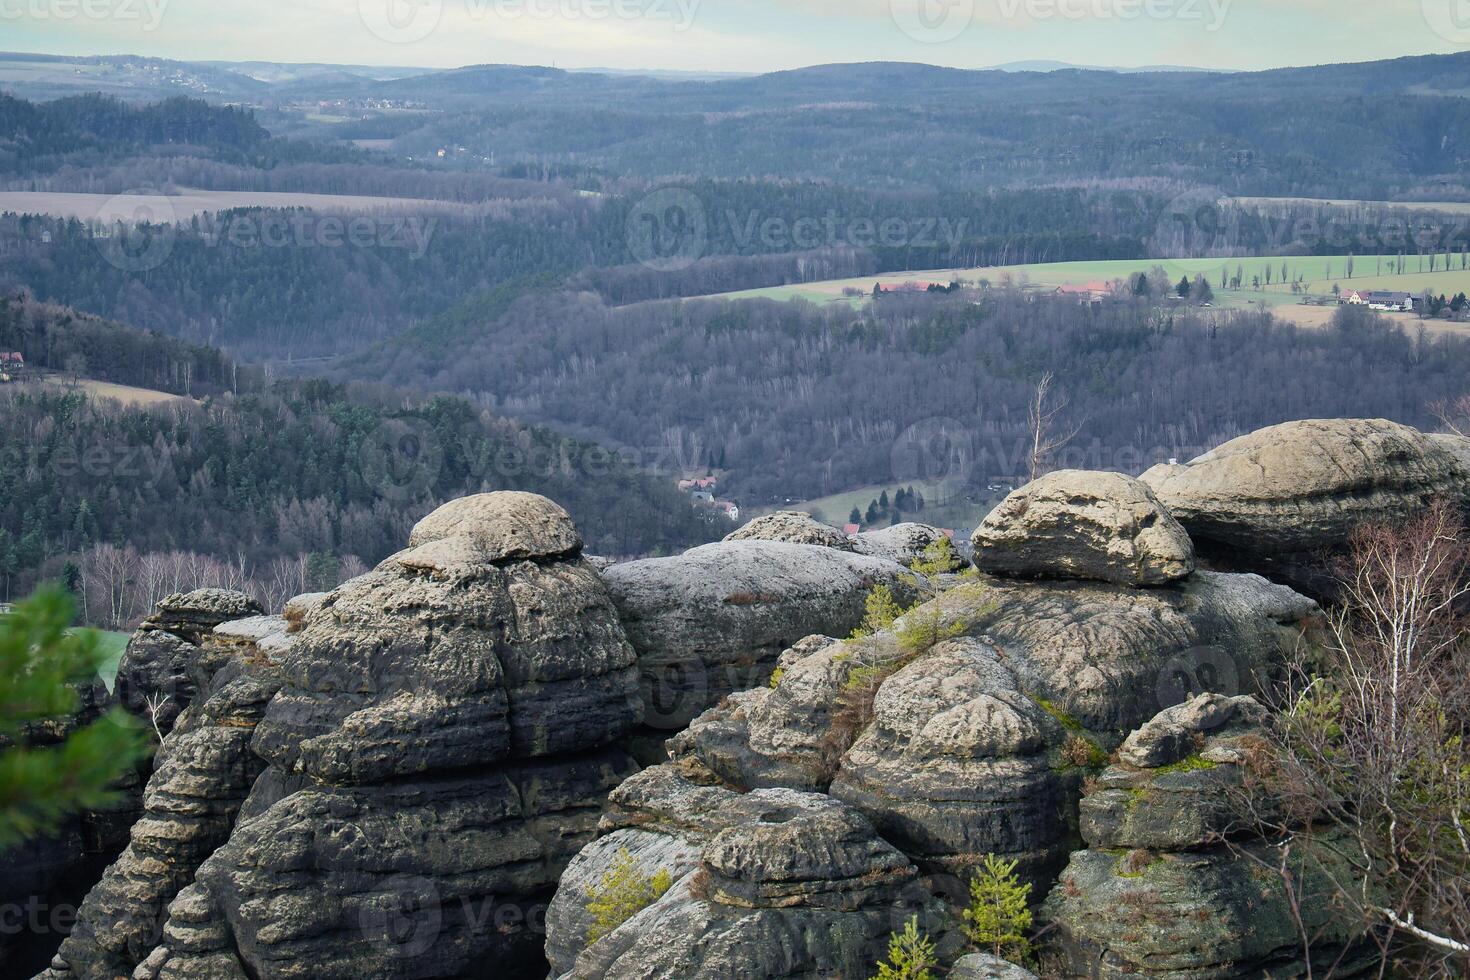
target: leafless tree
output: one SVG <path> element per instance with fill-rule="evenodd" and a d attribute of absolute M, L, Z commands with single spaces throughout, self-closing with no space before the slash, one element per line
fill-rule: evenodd
<path fill-rule="evenodd" d="M 1439 420 L 1446 431 L 1464 437 L 1470 438 L 1470 394 L 1466 394 L 1452 400 L 1440 400 L 1430 405 L 1430 410 Z"/>
<path fill-rule="evenodd" d="M 1034 481 L 1046 472 L 1051 457 L 1073 439 L 1079 430 L 1078 426 L 1066 428 L 1058 424 L 1069 403 L 1069 399 L 1056 397 L 1054 393 L 1055 379 L 1051 372 L 1046 372 L 1037 383 L 1028 410 L 1028 430 L 1030 438 L 1030 480 Z"/>
<path fill-rule="evenodd" d="M 1470 547 L 1457 509 L 1443 501 L 1404 525 L 1362 527 L 1353 538 L 1350 558 L 1342 565 L 1342 605 L 1328 614 L 1323 642 L 1301 652 L 1291 670 L 1262 785 L 1279 804 L 1272 819 L 1280 839 L 1330 849 L 1353 869 L 1349 877 L 1332 876 L 1337 901 L 1359 914 L 1396 974 L 1464 977 L 1470 970 L 1470 684 L 1470 648 L 1465 611 L 1470 599 Z"/>

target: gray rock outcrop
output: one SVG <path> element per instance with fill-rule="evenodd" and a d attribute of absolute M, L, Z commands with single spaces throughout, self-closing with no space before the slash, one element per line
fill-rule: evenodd
<path fill-rule="evenodd" d="M 883 956 L 889 933 L 915 914 L 952 957 L 956 940 L 948 911 L 927 891 L 915 867 L 855 810 L 826 796 L 783 789 L 759 790 L 744 794 L 692 782 L 671 765 L 643 771 L 614 792 L 599 842 L 583 851 L 568 869 L 548 915 L 548 942 L 553 974 L 567 980 L 655 980 L 682 978 L 866 976 Z M 585 914 L 579 907 L 625 847 L 647 874 L 667 870 L 674 884 L 664 895 L 589 946 Z"/>
<path fill-rule="evenodd" d="M 1195 569 L 1194 548 L 1188 535 L 1145 484 L 1118 473 L 1064 470 L 1050 473 L 1010 494 L 977 528 L 972 539 L 975 566 L 986 572 L 1019 577 L 1092 579 L 1123 585 L 1150 586 L 1167 584 L 1190 575 Z"/>
<path fill-rule="evenodd" d="M 765 685 L 781 652 L 810 634 L 847 635 L 864 620 L 866 596 L 875 585 L 887 585 L 906 595 L 906 571 L 896 563 L 819 546 L 748 540 L 706 545 L 679 556 L 619 564 L 603 572 L 628 637 L 637 651 L 648 725 L 667 730 L 679 730 L 706 708 L 732 692 Z"/>
<path fill-rule="evenodd" d="M 724 538 L 724 542 L 743 541 L 771 541 L 822 546 L 844 551 L 854 551 L 854 543 L 840 530 L 817 521 L 809 514 L 802 512 L 781 511 L 759 517 Z"/>
<path fill-rule="evenodd" d="M 1196 540 L 1248 557 L 1278 557 L 1342 549 L 1354 527 L 1363 522 L 1400 520 L 1420 513 L 1433 498 L 1442 497 L 1470 506 L 1470 442 L 1453 436 L 1430 436 L 1404 425 L 1384 420 L 1339 419 L 1290 422 L 1266 428 L 1226 443 L 1184 465 L 1157 466 L 1141 477 Z"/>
<path fill-rule="evenodd" d="M 580 557 L 580 538 L 566 513 L 546 499 L 520 494 L 491 494 L 452 503 L 419 523 L 407 549 L 298 612 L 279 660 L 281 683 L 250 738 L 250 749 L 264 765 L 231 832 L 169 904 L 161 941 L 138 966 L 137 977 L 407 978 L 460 976 L 492 961 L 506 977 L 533 969 L 541 949 L 528 912 L 547 899 L 570 858 L 593 837 L 605 796 L 637 768 L 613 743 L 637 725 L 642 713 L 635 660 L 603 581 Z"/>
<path fill-rule="evenodd" d="M 1275 841 L 1260 839 L 1245 796 L 1243 770 L 1255 752 L 1265 712 L 1251 699 L 1204 696 L 1169 710 L 1127 740 L 1124 756 L 1149 765 L 1121 762 L 1105 771 L 1081 804 L 1081 831 L 1090 848 L 1075 853 L 1041 912 L 1051 926 L 1043 962 L 1056 974 L 1110 978 L 1248 978 L 1301 973 L 1301 933 L 1277 872 L 1282 858 Z M 1335 911 L 1330 875 L 1346 881 L 1351 873 L 1339 849 L 1302 838 L 1290 854 L 1303 928 L 1314 937 L 1312 954 L 1318 968 L 1336 968 L 1350 975 L 1368 961 L 1364 951 L 1353 948 L 1356 924 Z"/>
<path fill-rule="evenodd" d="M 203 589 L 166 596 L 136 630 L 118 666 L 114 689 L 119 703 L 131 713 L 154 721 L 166 735 L 181 712 L 189 706 L 228 658 L 228 651 L 221 646 L 205 650 L 205 641 L 220 624 L 265 613 L 257 601 L 244 593 L 218 589 Z"/>
<path fill-rule="evenodd" d="M 934 543 L 945 538 L 943 530 L 924 524 L 916 523 L 904 523 L 877 530 L 860 533 L 853 538 L 854 549 L 860 554 L 892 560 L 908 568 L 915 560 L 924 558 L 926 550 Z M 941 571 L 957 571 L 964 567 L 964 561 L 958 554 L 952 552 L 954 556 L 950 567 Z"/>
<path fill-rule="evenodd" d="M 956 875 L 977 852 L 1016 857 L 1032 880 L 1044 883 L 1076 845 L 1075 808 L 1084 772 L 1160 709 L 1211 687 L 1230 695 L 1257 690 L 1301 637 L 1300 622 L 1316 612 L 1315 603 L 1258 577 L 1199 572 L 1172 586 L 1143 590 L 1085 582 L 1033 582 L 993 579 L 961 585 L 900 619 L 893 630 L 857 641 L 809 640 L 783 655 L 779 684 L 735 694 L 669 742 L 671 755 L 738 789 L 783 786 L 828 793 L 853 804 L 927 872 Z M 877 666 L 879 685 L 867 709 L 859 696 Z"/>

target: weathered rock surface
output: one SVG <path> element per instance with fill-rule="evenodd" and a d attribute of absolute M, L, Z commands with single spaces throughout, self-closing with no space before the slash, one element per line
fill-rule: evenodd
<path fill-rule="evenodd" d="M 1162 585 L 1191 575 L 1195 567 L 1193 544 L 1182 526 L 1172 517 L 1145 484 L 1117 473 L 1066 470 L 1050 473 L 1012 493 L 985 518 L 972 537 L 975 566 L 990 573 L 1022 577 L 1091 579 L 1125 585 L 1145 586 Z"/>
<path fill-rule="evenodd" d="M 1236 978 L 1303 974 L 1299 929 L 1276 871 L 1282 858 L 1274 841 L 1260 840 L 1247 816 L 1241 768 L 1249 762 L 1265 713 L 1252 699 L 1205 696 L 1166 711 L 1127 741 L 1126 757 L 1152 763 L 1144 767 L 1124 761 L 1108 769 L 1081 804 L 1081 831 L 1091 848 L 1074 854 L 1042 910 L 1052 926 L 1044 963 L 1055 973 L 1103 977 Z M 1320 968 L 1333 964 L 1354 935 L 1348 923 L 1335 921 L 1328 876 L 1349 874 L 1338 850 L 1301 840 L 1293 852 L 1293 873 L 1301 890 L 1302 927 L 1314 935 L 1313 954 Z M 1365 959 L 1349 948 L 1337 967 L 1350 975 Z"/>
<path fill-rule="evenodd" d="M 866 976 L 882 955 L 890 931 L 914 914 L 953 951 L 948 913 L 927 891 L 909 859 L 879 837 L 866 819 L 848 806 L 821 795 L 774 788 L 743 794 L 690 782 L 671 765 L 642 772 L 616 791 L 602 829 L 607 835 L 569 866 L 547 920 L 554 977 L 654 980 L 658 978 L 795 977 Z M 665 895 L 596 943 L 586 945 L 586 919 L 576 910 L 589 884 L 598 882 L 622 847 L 637 848 L 644 868 L 668 870 L 676 883 Z"/>
<path fill-rule="evenodd" d="M 268 764 L 241 803 L 233 829 L 169 903 L 161 942 L 139 964 L 138 977 L 418 978 L 472 975 L 491 962 L 504 977 L 529 975 L 540 955 L 533 916 L 578 848 L 591 840 L 607 793 L 637 770 L 630 757 L 611 745 L 642 718 L 634 653 L 619 625 L 607 587 L 580 555 L 580 539 L 563 510 L 525 494 L 491 494 L 449 504 L 416 527 L 409 548 L 322 598 L 298 601 L 277 631 L 251 619 L 217 630 L 222 639 L 272 651 L 281 682 L 248 742 L 257 764 Z"/>
<path fill-rule="evenodd" d="M 264 614 L 258 602 L 244 593 L 217 589 L 203 589 L 171 595 L 159 602 L 155 610 L 134 634 L 118 666 L 114 689 L 119 703 L 132 713 L 153 720 L 166 735 L 180 713 L 188 707 L 228 658 L 227 648 L 205 649 L 205 641 L 219 624 Z"/>
<path fill-rule="evenodd" d="M 131 843 L 83 901 L 74 930 L 62 944 L 57 965 L 51 976 L 104 979 L 130 974 L 159 941 L 168 903 L 192 880 L 201 863 L 229 837 L 236 815 L 265 763 L 249 750 L 252 733 L 281 682 L 271 656 L 283 648 L 269 643 L 229 663 L 212 679 L 207 696 L 184 712 L 155 757 L 155 767 L 144 794 L 144 813 L 131 829 Z M 284 635 L 285 621 L 276 618 L 268 629 L 263 616 L 249 621 L 251 633 L 266 641 Z M 239 634 L 233 638 L 241 654 Z"/>
<path fill-rule="evenodd" d="M 703 546 L 676 557 L 638 561 L 615 566 L 604 573 L 629 639 L 637 651 L 648 725 L 675 730 L 729 693 L 766 684 L 780 652 L 810 634 L 847 635 L 863 620 L 866 595 L 875 585 L 884 584 L 906 594 L 905 570 L 895 563 L 818 546 L 762 541 L 736 541 Z"/>
<path fill-rule="evenodd" d="M 822 546 L 844 551 L 854 551 L 854 543 L 841 530 L 822 523 L 803 512 L 781 511 L 759 517 L 724 538 L 724 542 L 741 541 L 771 541 Z"/>
<path fill-rule="evenodd" d="M 744 788 L 783 786 L 828 792 L 859 807 L 887 838 L 931 873 L 957 873 L 977 852 L 1017 857 L 1033 880 L 1046 881 L 1076 844 L 1075 806 L 1085 768 L 1158 711 L 1212 685 L 1229 694 L 1254 689 L 1300 638 L 1299 622 L 1316 611 L 1314 603 L 1258 577 L 1202 572 L 1170 587 L 1142 590 L 1084 582 L 1024 582 L 996 579 L 959 586 L 899 621 L 895 630 L 857 641 L 809 640 L 782 657 L 783 672 L 776 687 L 741 692 L 705 714 L 668 744 L 674 758 L 704 768 L 729 786 Z M 883 662 L 896 667 L 877 689 L 870 714 L 854 707 L 855 672 Z M 937 636 L 960 634 L 914 653 L 901 648 L 899 637 L 922 628 Z"/>
<path fill-rule="evenodd" d="M 1195 539 L 1245 556 L 1276 557 L 1342 549 L 1355 526 L 1366 521 L 1398 520 L 1420 513 L 1432 499 L 1442 496 L 1470 506 L 1470 465 L 1461 438 L 1429 435 L 1387 420 L 1340 419 L 1291 422 L 1263 429 L 1226 443 L 1185 465 L 1158 466 L 1141 477 Z"/>
<path fill-rule="evenodd" d="M 904 523 L 877 530 L 860 533 L 853 538 L 853 546 L 858 553 L 894 561 L 906 567 L 916 560 L 925 557 L 925 551 L 931 545 L 946 537 L 942 530 L 925 524 L 915 523 Z M 941 571 L 957 571 L 964 567 L 964 560 L 956 553 L 949 568 Z"/>
<path fill-rule="evenodd" d="M 951 980 L 1036 980 L 1035 974 L 1022 967 L 987 953 L 976 953 L 960 958 L 954 965 L 948 975 Z"/>

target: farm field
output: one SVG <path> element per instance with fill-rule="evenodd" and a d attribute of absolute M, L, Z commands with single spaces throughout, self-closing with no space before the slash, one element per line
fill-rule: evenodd
<path fill-rule="evenodd" d="M 40 383 L 45 387 L 54 390 L 70 391 L 80 389 L 95 398 L 104 398 L 114 400 L 129 406 L 147 406 L 189 401 L 182 396 L 154 390 L 87 379 L 80 379 L 74 385 L 70 380 L 51 378 Z"/>
<path fill-rule="evenodd" d="M 1404 274 L 1389 274 L 1386 270 L 1399 261 L 1397 256 L 1354 256 L 1352 278 L 1348 278 L 1346 256 L 1130 260 L 1058 263 L 960 269 L 931 270 L 787 285 L 720 294 L 717 298 L 742 299 L 803 300 L 819 304 L 842 302 L 856 306 L 866 302 L 876 282 L 891 287 L 907 284 L 947 283 L 956 279 L 968 283 L 1010 284 L 1036 290 L 1126 279 L 1133 274 L 1162 265 L 1171 280 L 1205 274 L 1214 288 L 1218 308 L 1237 309 L 1264 303 L 1278 316 L 1310 327 L 1326 324 L 1335 306 L 1303 305 L 1301 293 L 1292 293 L 1292 282 L 1302 276 L 1301 288 L 1309 295 L 1330 299 L 1335 284 L 1344 292 L 1350 289 L 1393 290 L 1418 294 L 1427 289 L 1448 296 L 1470 291 L 1470 269 L 1461 269 L 1459 256 L 1452 257 L 1452 268 L 1444 270 L 1444 255 L 1436 260 L 1436 271 L 1429 272 L 1429 256 L 1406 256 Z M 1422 321 L 1431 332 L 1470 335 L 1470 325 L 1428 320 Z M 1220 288 L 1221 275 L 1240 275 L 1245 287 L 1238 290 Z M 846 289 L 862 290 L 860 298 L 843 296 Z M 1417 317 L 1399 316 L 1406 323 L 1420 323 Z M 1268 266 L 1272 277 L 1271 285 L 1264 285 Z M 1288 273 L 1286 281 L 1279 279 L 1284 264 Z M 1262 283 L 1258 289 L 1250 285 L 1258 276 Z"/>
<path fill-rule="evenodd" d="M 240 208 L 304 208 L 322 212 L 366 213 L 464 210 L 469 207 L 461 203 L 420 199 L 282 192 L 188 190 L 178 195 L 113 195 L 88 193 L 0 191 L 0 213 L 9 212 L 108 222 L 146 220 L 159 223 L 186 220 L 204 214 Z"/>

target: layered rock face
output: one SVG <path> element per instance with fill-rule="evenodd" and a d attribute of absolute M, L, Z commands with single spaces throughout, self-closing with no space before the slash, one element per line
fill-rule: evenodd
<path fill-rule="evenodd" d="M 894 630 L 853 642 L 814 638 L 783 654 L 779 684 L 734 695 L 668 743 L 674 759 L 695 762 L 734 788 L 786 786 L 830 793 L 864 811 L 884 835 L 931 872 L 955 873 L 978 852 L 1018 858 L 1036 882 L 1055 872 L 1075 845 L 1075 804 L 1088 758 L 1104 754 L 1165 705 L 1215 685 L 1229 694 L 1257 689 L 1300 637 L 1299 623 L 1317 612 L 1315 603 L 1258 577 L 1200 572 L 1173 586 L 1143 590 L 1079 582 L 1022 582 L 991 578 L 961 585 L 899 620 Z M 850 710 L 864 670 L 882 662 L 900 666 L 881 680 L 868 712 Z M 911 655 L 899 645 L 916 632 L 946 638 Z"/>
<path fill-rule="evenodd" d="M 270 699 L 280 686 L 277 658 L 288 648 L 287 623 L 278 617 L 256 617 L 241 623 L 220 625 L 233 658 L 210 682 L 203 697 L 182 713 L 155 757 L 155 768 L 144 793 L 144 815 L 132 826 L 130 844 L 83 901 L 75 926 L 46 976 L 52 980 L 70 977 L 101 979 L 130 974 L 160 940 L 165 908 L 195 874 L 200 864 L 228 838 L 240 808 L 265 763 L 250 750 L 250 741 Z M 203 647 L 214 646 L 212 638 L 202 638 Z"/>
<path fill-rule="evenodd" d="M 1251 559 L 1280 559 L 1343 548 L 1355 526 L 1365 521 L 1397 521 L 1420 513 L 1431 500 L 1440 496 L 1470 507 L 1470 441 L 1455 436 L 1427 435 L 1406 426 L 1384 420 L 1341 419 L 1291 422 L 1263 429 L 1226 443 L 1185 465 L 1155 467 L 1141 477 L 1197 541 Z"/>
<path fill-rule="evenodd" d="M 548 948 L 553 977 L 581 980 L 659 980 L 663 978 L 798 977 L 866 976 L 881 956 L 890 932 L 914 914 L 953 951 L 952 923 L 944 907 L 923 888 L 917 869 L 854 809 L 823 795 L 778 788 L 741 793 L 689 781 L 675 766 L 647 769 L 615 791 L 600 841 L 584 850 L 568 868 L 548 915 Z M 589 921 L 584 905 L 614 856 L 626 850 L 649 876 L 665 870 L 674 881 L 668 892 L 589 947 L 586 940 Z"/>
<path fill-rule="evenodd" d="M 972 541 L 976 566 L 987 572 L 1011 576 L 1080 578 L 1137 586 L 1163 585 L 1184 578 L 1196 568 L 1191 538 L 1144 484 L 1120 474 L 1066 470 L 1050 473 L 1009 495 L 975 531 Z"/>
<path fill-rule="evenodd" d="M 616 565 L 603 573 L 631 644 L 637 650 L 648 726 L 677 731 L 706 708 L 732 692 L 765 684 L 782 651 L 809 634 L 848 634 L 863 620 L 866 594 L 880 583 L 905 593 L 905 569 L 893 562 L 819 546 L 747 539 L 704 546 L 679 556 Z"/>
<path fill-rule="evenodd" d="M 474 972 L 489 962 L 506 978 L 544 973 L 536 913 L 574 853 L 591 838 L 608 791 L 637 771 L 629 756 L 612 745 L 643 716 L 635 661 L 605 584 L 580 557 L 581 540 L 566 513 L 544 498 L 506 492 L 459 500 L 428 516 L 413 532 L 409 549 L 325 596 L 293 600 L 284 618 L 256 617 L 220 625 L 202 646 L 230 653 L 206 700 L 182 714 L 149 787 L 149 815 L 135 828 L 132 847 L 91 894 L 79 928 L 57 961 L 53 976 L 224 977 L 452 977 Z"/>
<path fill-rule="evenodd" d="M 216 671 L 226 663 L 228 651 L 217 647 L 206 650 L 205 639 L 221 624 L 265 613 L 256 600 L 244 593 L 214 589 L 203 589 L 165 597 L 134 634 L 118 667 L 114 690 L 120 704 L 132 713 L 153 720 L 166 735 L 179 715 L 192 703 Z"/>
<path fill-rule="evenodd" d="M 1052 970 L 1068 975 L 1101 977 L 1244 978 L 1301 973 L 1301 928 L 1314 937 L 1313 955 L 1318 968 L 1350 975 L 1369 961 L 1365 951 L 1351 948 L 1355 923 L 1336 919 L 1329 875 L 1350 881 L 1351 870 L 1336 849 L 1298 842 L 1290 867 L 1299 888 L 1300 927 L 1277 877 L 1282 857 L 1276 842 L 1254 838 L 1241 785 L 1266 714 L 1252 699 L 1203 696 L 1165 712 L 1127 739 L 1118 763 L 1108 769 L 1081 804 L 1081 831 L 1090 848 L 1074 854 L 1042 911 L 1053 926 L 1046 957 Z"/>

